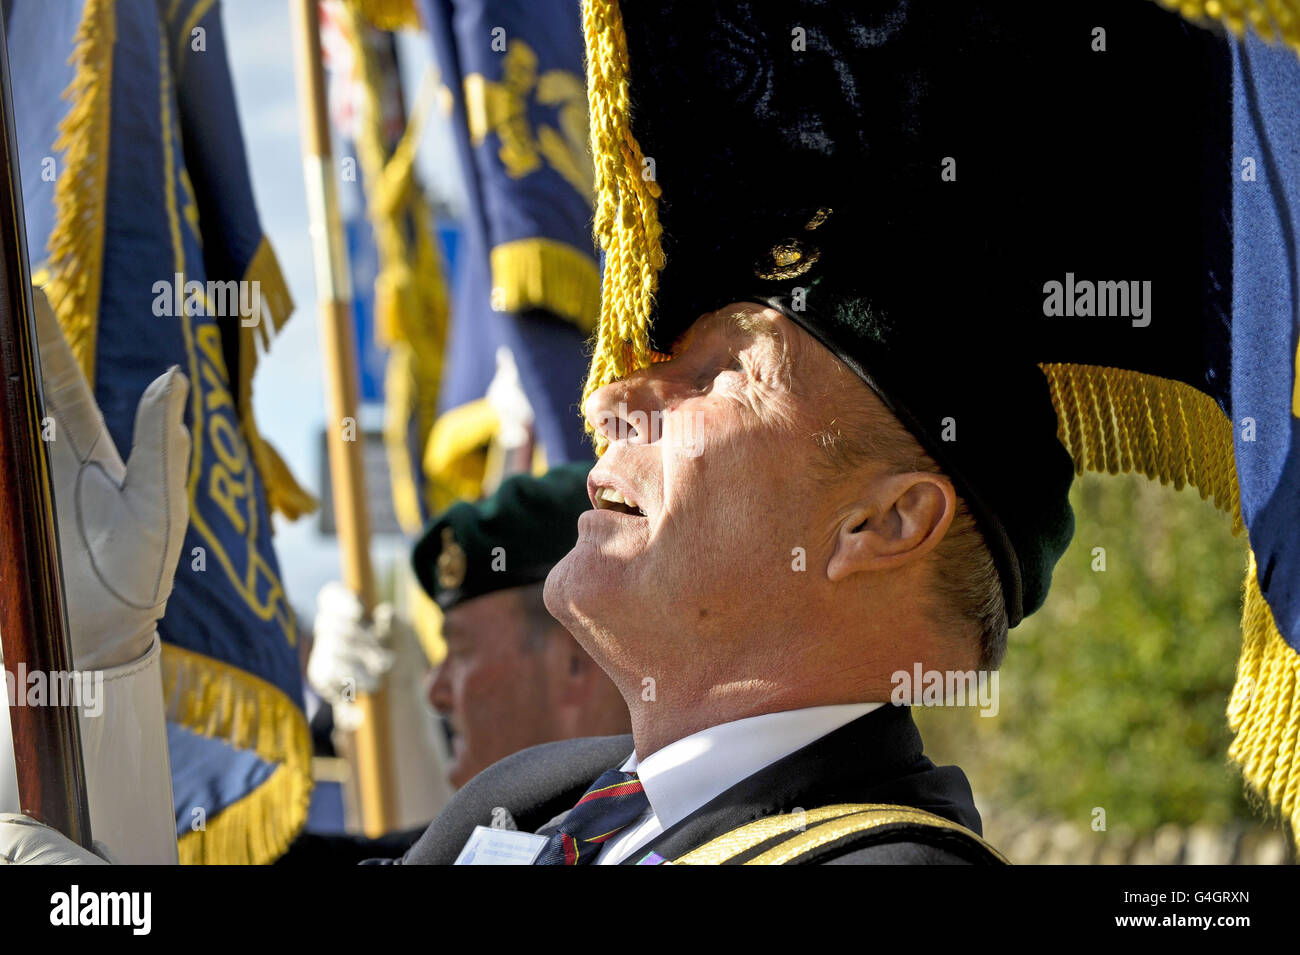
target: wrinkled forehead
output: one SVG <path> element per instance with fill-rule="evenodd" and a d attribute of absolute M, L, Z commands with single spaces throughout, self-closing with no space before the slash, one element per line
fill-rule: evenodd
<path fill-rule="evenodd" d="M 792 358 L 813 341 L 798 325 L 774 308 L 753 302 L 736 302 L 700 316 L 683 331 L 673 343 L 670 353 L 676 358 L 695 343 L 721 341 L 736 343 L 758 341 L 769 343 Z"/>

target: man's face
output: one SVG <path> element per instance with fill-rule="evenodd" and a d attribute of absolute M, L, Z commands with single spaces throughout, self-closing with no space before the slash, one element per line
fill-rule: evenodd
<path fill-rule="evenodd" d="M 443 629 L 448 654 L 437 670 L 429 689 L 429 701 L 450 725 L 452 744 L 451 784 L 458 787 L 496 761 L 516 751 L 551 738 L 545 653 L 527 649 L 527 614 L 515 588 L 490 593 L 459 604 L 445 615 Z"/>
<path fill-rule="evenodd" d="M 766 631 L 790 632 L 792 647 L 806 624 L 808 587 L 801 587 L 800 553 L 808 570 L 830 550 L 833 507 L 817 481 L 824 452 L 813 437 L 829 404 L 834 357 L 776 310 L 739 303 L 698 319 L 673 349 L 673 357 L 595 392 L 583 411 L 611 445 L 590 474 L 589 491 L 596 508 L 580 516 L 578 544 L 550 574 L 545 592 L 548 608 L 575 633 L 627 694 L 651 676 L 660 700 L 674 688 L 662 682 L 672 663 L 689 659 L 698 685 L 708 686 L 708 671 L 733 670 L 745 631 L 761 617 Z"/>

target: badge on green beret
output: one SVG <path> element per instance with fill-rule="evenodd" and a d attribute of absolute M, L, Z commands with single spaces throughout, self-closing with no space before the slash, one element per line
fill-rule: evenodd
<path fill-rule="evenodd" d="M 449 590 L 460 587 L 464 580 L 467 567 L 467 559 L 464 549 L 456 542 L 454 530 L 450 527 L 443 527 L 441 535 L 442 549 L 436 563 L 439 586 Z"/>

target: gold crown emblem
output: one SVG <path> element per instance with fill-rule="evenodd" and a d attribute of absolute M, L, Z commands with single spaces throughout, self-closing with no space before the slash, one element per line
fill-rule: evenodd
<path fill-rule="evenodd" d="M 754 275 L 763 280 L 785 280 L 795 278 L 809 271 L 821 257 L 821 250 L 806 240 L 792 237 L 773 246 L 754 266 Z M 805 231 L 814 231 L 826 221 L 833 211 L 828 206 L 818 209 L 804 227 Z"/>
<path fill-rule="evenodd" d="M 437 577 L 439 586 L 445 589 L 456 589 L 463 583 L 467 568 L 467 557 L 465 551 L 457 542 L 453 530 L 449 527 L 444 527 L 441 534 L 442 550 L 436 562 Z"/>

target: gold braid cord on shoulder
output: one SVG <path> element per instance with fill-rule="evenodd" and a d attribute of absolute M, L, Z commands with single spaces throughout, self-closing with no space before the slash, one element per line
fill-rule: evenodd
<path fill-rule="evenodd" d="M 959 824 L 916 808 L 886 804 L 839 804 L 804 812 L 787 813 L 763 818 L 722 835 L 673 861 L 674 865 L 712 865 L 723 864 L 777 837 L 785 835 L 789 837 L 744 863 L 748 865 L 780 865 L 796 862 L 807 853 L 851 835 L 869 831 L 886 825 L 905 824 L 945 830 L 962 834 L 985 850 L 998 861 L 1008 864 L 1006 857 L 975 833 Z"/>

